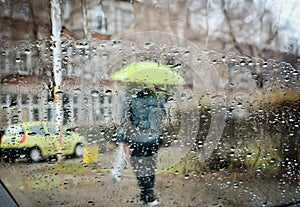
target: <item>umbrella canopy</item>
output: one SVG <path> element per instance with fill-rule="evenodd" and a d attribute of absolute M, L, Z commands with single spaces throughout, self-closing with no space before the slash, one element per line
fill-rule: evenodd
<path fill-rule="evenodd" d="M 155 62 L 148 61 L 146 62 L 134 62 L 118 71 L 114 73 L 111 77 L 112 80 L 118 80 L 124 82 L 141 83 L 151 85 L 179 85 L 184 84 L 184 79 L 177 73 L 170 68 L 167 67 Z"/>

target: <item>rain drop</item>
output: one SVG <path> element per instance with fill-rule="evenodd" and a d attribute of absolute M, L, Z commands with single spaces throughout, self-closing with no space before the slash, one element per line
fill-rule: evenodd
<path fill-rule="evenodd" d="M 240 61 L 240 64 L 243 68 L 246 64 L 245 60 L 241 60 L 243 61 Z"/>
<path fill-rule="evenodd" d="M 63 93 L 63 91 L 62 90 L 58 90 L 54 93 L 57 95 L 62 95 Z"/>
<path fill-rule="evenodd" d="M 75 88 L 74 91 L 76 93 L 80 93 L 81 91 L 81 89 L 79 88 Z"/>
<path fill-rule="evenodd" d="M 15 59 L 16 63 L 20 63 L 21 61 L 21 59 L 19 58 L 17 58 Z"/>
<path fill-rule="evenodd" d="M 184 52 L 184 57 L 188 57 L 190 54 L 190 50 L 189 52 L 188 50 Z"/>
<path fill-rule="evenodd" d="M 227 57 L 226 56 L 222 56 L 221 58 L 223 62 L 227 61 Z"/>
<path fill-rule="evenodd" d="M 217 64 L 217 60 L 215 58 L 213 61 L 212 59 L 212 64 Z"/>
<path fill-rule="evenodd" d="M 263 63 L 262 67 L 265 68 L 267 68 L 268 64 L 266 61 L 265 63 Z"/>
<path fill-rule="evenodd" d="M 254 64 L 254 63 L 251 59 L 248 63 L 249 66 L 253 66 Z"/>
<path fill-rule="evenodd" d="M 43 42 L 41 41 L 36 41 L 36 47 L 38 47 L 38 48 L 42 46 L 43 44 Z"/>
<path fill-rule="evenodd" d="M 108 58 L 108 54 L 107 53 L 103 53 L 102 56 L 103 59 L 107 59 Z"/>
<path fill-rule="evenodd" d="M 180 53 L 177 49 L 174 53 L 175 56 L 178 56 Z"/>
<path fill-rule="evenodd" d="M 112 90 L 108 89 L 105 91 L 106 96 L 107 95 L 111 95 L 112 94 Z"/>
<path fill-rule="evenodd" d="M 92 206 L 96 205 L 95 204 L 95 202 L 93 201 L 88 201 L 88 204 Z"/>
<path fill-rule="evenodd" d="M 99 94 L 98 90 L 92 90 L 91 93 L 91 95 L 95 97 L 99 95 Z"/>

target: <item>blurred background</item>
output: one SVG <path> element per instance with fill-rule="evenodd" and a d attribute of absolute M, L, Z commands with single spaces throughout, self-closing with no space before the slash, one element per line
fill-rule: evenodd
<path fill-rule="evenodd" d="M 62 186 L 70 186 L 70 192 L 79 193 L 78 186 L 90 186 L 96 178 L 100 183 L 110 167 L 116 129 L 119 123 L 119 90 L 122 86 L 110 80 L 111 74 L 134 61 L 153 60 L 169 66 L 184 78 L 185 84 L 167 98 L 167 102 L 171 115 L 171 124 L 166 130 L 164 149 L 160 158 L 159 171 L 165 172 L 160 180 L 164 180 L 164 176 L 175 175 L 186 180 L 193 178 L 200 180 L 193 192 L 203 192 L 200 200 L 183 195 L 180 205 L 198 206 L 208 196 L 213 195 L 206 205 L 233 206 L 265 206 L 279 204 L 297 207 L 300 197 L 299 181 L 300 147 L 299 119 L 300 113 L 300 38 L 300 6 L 297 0 L 280 0 L 274 1 L 260 0 L 60 0 L 61 14 L 60 35 L 61 45 L 62 101 L 63 123 L 88 138 L 89 143 L 97 146 L 100 162 L 91 169 L 84 165 L 66 172 L 57 167 L 51 168 L 44 163 L 36 169 L 37 176 L 30 177 L 28 182 L 23 174 L 16 182 L 10 172 L 32 175 L 32 167 L 25 165 L 2 165 L 3 176 L 8 186 L 17 192 L 22 188 L 39 191 L 34 199 L 42 205 L 43 198 L 52 205 L 62 204 L 72 206 L 72 194 L 66 203 L 63 195 L 58 202 L 44 194 Z M 0 81 L 0 128 L 2 132 L 11 123 L 55 120 L 54 87 L 55 83 L 54 58 L 53 51 L 57 42 L 53 36 L 51 10 L 51 0 L 0 0 Z M 164 183 L 159 187 L 166 195 L 165 206 L 176 206 L 173 200 L 186 191 L 183 185 L 169 184 L 179 192 L 169 192 Z M 62 171 L 65 177 L 49 182 L 56 187 L 48 189 L 45 183 L 37 183 L 38 178 L 56 175 Z M 211 155 L 204 163 L 199 161 L 202 152 L 209 148 L 210 134 L 215 129 L 219 130 L 212 142 Z M 194 138 L 186 142 L 184 150 L 172 146 L 181 135 Z M 82 171 L 91 173 L 93 177 L 81 182 L 71 179 L 69 175 L 82 176 Z M 108 203 L 101 206 L 118 206 L 120 200 L 107 196 L 99 198 Z M 193 134 L 180 134 L 184 123 Z M 102 190 L 111 189 L 111 183 L 104 181 Z M 116 187 L 112 187 L 112 196 L 121 196 Z M 85 197 L 80 204 L 87 205 L 88 195 L 83 193 Z M 128 205 L 132 204 L 127 198 L 120 201 Z M 260 182 L 264 183 L 269 189 L 262 189 Z M 173 178 L 168 177 L 167 182 L 175 182 Z M 97 197 L 93 189 L 90 195 Z M 258 178 L 258 183 L 252 184 Z M 200 191 L 207 188 L 207 192 Z"/>

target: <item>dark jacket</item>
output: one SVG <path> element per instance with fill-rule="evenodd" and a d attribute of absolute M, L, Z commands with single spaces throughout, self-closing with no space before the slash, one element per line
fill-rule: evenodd
<path fill-rule="evenodd" d="M 161 143 L 161 137 L 163 126 L 163 121 L 166 114 L 165 103 L 161 97 L 157 96 L 155 92 L 148 89 L 143 89 L 134 96 L 127 92 L 125 96 L 125 101 L 122 102 L 121 119 L 121 123 L 119 128 L 117 137 L 118 141 L 131 145 L 139 145 L 146 146 L 154 144 Z"/>

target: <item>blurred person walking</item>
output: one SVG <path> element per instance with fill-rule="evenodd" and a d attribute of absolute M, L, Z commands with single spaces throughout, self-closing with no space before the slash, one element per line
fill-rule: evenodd
<path fill-rule="evenodd" d="M 165 97 L 166 93 L 159 93 L 158 88 L 162 85 L 165 89 L 184 84 L 184 79 L 172 69 L 163 65 L 159 62 L 145 61 L 140 62 L 134 62 L 126 66 L 112 74 L 111 79 L 115 81 L 120 81 L 127 84 L 124 95 L 120 101 L 122 107 L 121 114 L 121 120 L 117 138 L 119 145 L 117 149 L 116 158 L 113 168 L 111 172 L 112 178 L 116 181 L 121 181 L 125 163 L 125 152 L 129 155 L 131 164 L 141 191 L 140 196 L 141 202 L 147 206 L 158 206 L 158 201 L 155 196 L 154 192 L 156 163 L 158 150 L 162 143 L 162 134 L 164 121 L 166 116 Z"/>
<path fill-rule="evenodd" d="M 117 159 L 119 162 L 119 166 L 112 171 L 112 176 L 115 181 L 120 181 L 122 178 L 122 171 L 124 167 L 122 164 L 122 153 L 127 153 L 130 157 L 130 162 L 134 171 L 140 191 L 140 199 L 143 204 L 147 206 L 158 206 L 158 201 L 154 194 L 156 162 L 157 158 L 157 153 L 162 143 L 163 120 L 166 114 L 165 102 L 164 98 L 158 95 L 154 89 L 144 87 L 128 86 L 122 101 L 121 119 L 121 123 L 118 131 L 117 140 L 119 144 Z"/>

